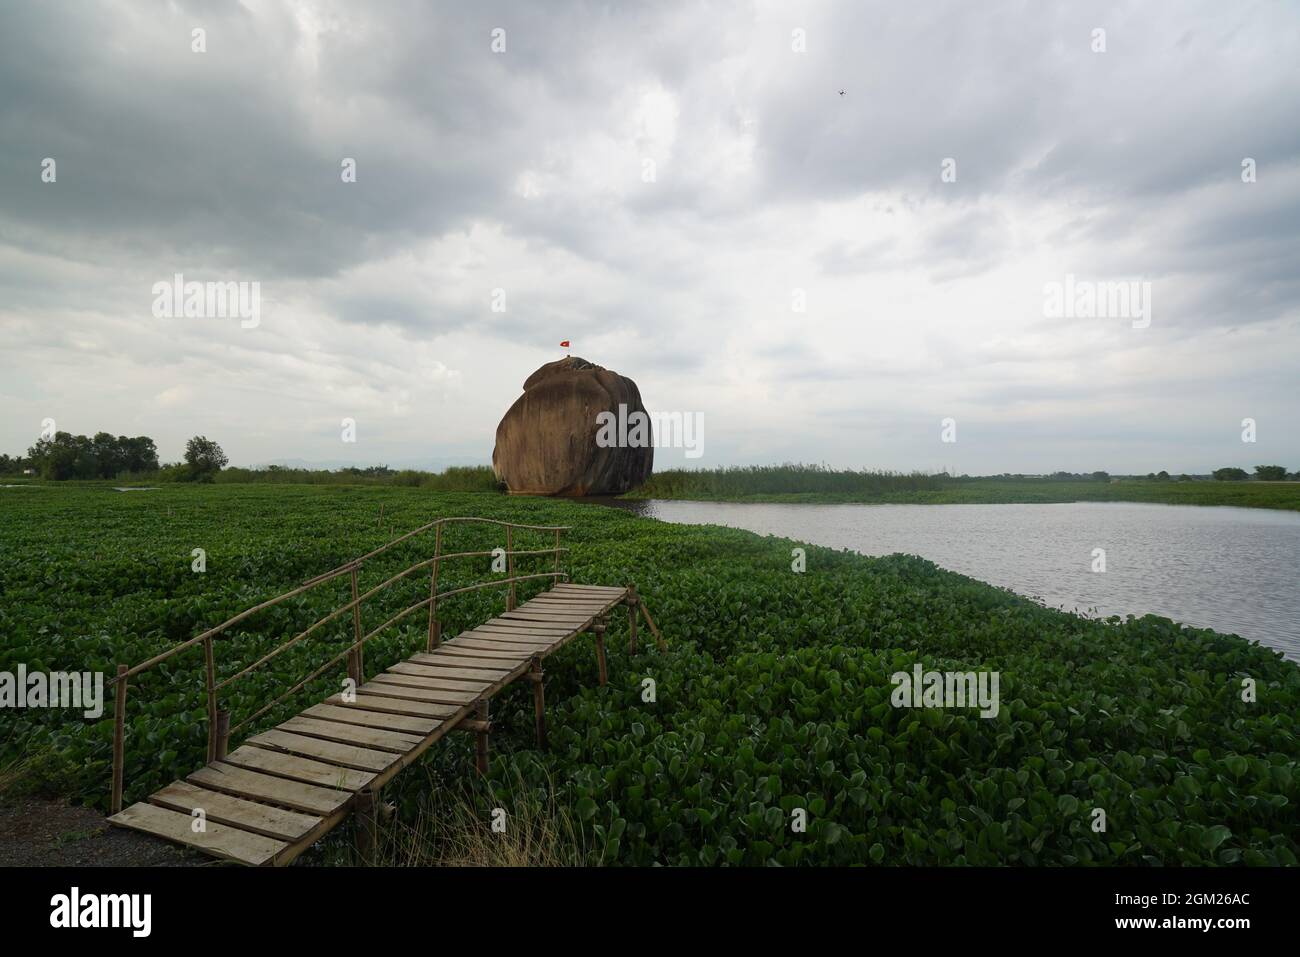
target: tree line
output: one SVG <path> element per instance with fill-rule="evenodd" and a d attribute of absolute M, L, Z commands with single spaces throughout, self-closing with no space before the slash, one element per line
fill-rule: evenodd
<path fill-rule="evenodd" d="M 1288 479 L 1288 472 L 1284 466 L 1276 465 L 1256 465 L 1254 479 L 1262 481 L 1284 481 Z M 1212 475 L 1215 480 L 1222 481 L 1243 481 L 1251 477 L 1245 470 L 1235 467 L 1226 467 L 1214 470 Z M 1300 471 L 1289 476 L 1295 480 L 1300 480 Z"/>
<path fill-rule="evenodd" d="M 77 480 L 112 479 L 122 476 L 155 475 L 163 481 L 209 481 L 229 462 L 219 445 L 203 436 L 195 436 L 188 441 L 183 462 L 161 466 L 155 441 L 147 436 L 115 436 L 102 431 L 91 437 L 59 431 L 50 438 L 42 438 L 29 448 L 25 456 L 0 455 L 0 474 L 23 474 L 29 470 L 45 480 Z"/>

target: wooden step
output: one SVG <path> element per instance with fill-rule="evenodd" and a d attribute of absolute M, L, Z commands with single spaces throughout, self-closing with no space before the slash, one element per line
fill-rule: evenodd
<path fill-rule="evenodd" d="M 199 787 L 183 781 L 176 781 L 150 796 L 149 803 L 191 816 L 194 809 L 201 809 L 208 822 L 215 822 L 283 841 L 293 842 L 303 838 L 323 822 L 323 818 L 251 801 Z"/>
<path fill-rule="evenodd" d="M 237 767 L 269 774 L 300 782 L 352 792 L 358 791 L 377 776 L 372 773 L 264 749 L 249 745 L 244 745 L 227 755 L 224 761 Z"/>
<path fill-rule="evenodd" d="M 344 708 L 328 704 L 321 704 L 310 707 L 303 712 L 302 716 L 371 728 L 428 736 L 442 723 L 441 719 L 434 719 L 416 716 L 402 716 L 386 713 L 369 711 L 353 707 Z"/>
<path fill-rule="evenodd" d="M 278 729 L 273 729 L 248 738 L 246 743 L 269 750 L 294 754 L 353 769 L 378 772 L 385 770 L 399 759 L 390 753 L 360 746 L 327 741 Z"/>
<path fill-rule="evenodd" d="M 408 716 L 447 718 L 457 713 L 459 709 L 455 706 L 408 701 L 402 701 L 370 695 L 357 694 L 353 702 L 344 701 L 342 694 L 337 694 L 328 699 L 325 703 L 340 707 Z"/>
<path fill-rule="evenodd" d="M 279 726 L 282 730 L 346 744 L 354 744 L 402 755 L 411 750 L 421 742 L 423 736 L 365 727 L 333 721 L 321 720 L 300 715 Z"/>
<path fill-rule="evenodd" d="M 456 705 L 463 705 L 475 702 L 481 695 L 477 692 L 421 688 L 403 684 L 398 681 L 390 681 L 380 680 L 385 676 L 377 676 L 375 680 L 367 683 L 360 691 L 366 694 L 410 700 Z"/>
<path fill-rule="evenodd" d="M 214 762 L 189 775 L 187 779 L 192 784 L 251 800 L 269 802 L 307 813 L 322 815 L 330 814 L 344 806 L 354 796 L 348 792 L 336 789 L 315 786 L 233 766 L 222 762 Z"/>
<path fill-rule="evenodd" d="M 462 675 L 461 671 L 453 671 L 448 668 L 444 668 L 437 671 L 424 667 L 400 664 L 394 666 L 383 673 L 392 676 L 400 676 L 427 682 L 430 686 L 434 686 L 460 690 L 477 690 L 489 687 L 494 679 L 488 678 L 453 677 L 449 675 Z M 471 664 L 465 668 L 473 668 Z M 515 667 L 512 662 L 510 667 Z"/>
<path fill-rule="evenodd" d="M 146 803 L 138 803 L 127 808 L 107 819 L 112 823 L 199 849 L 219 858 L 253 866 L 272 863 L 277 855 L 289 847 L 289 843 L 208 820 L 202 832 L 196 833 L 193 828 L 194 819 L 189 815 Z"/>

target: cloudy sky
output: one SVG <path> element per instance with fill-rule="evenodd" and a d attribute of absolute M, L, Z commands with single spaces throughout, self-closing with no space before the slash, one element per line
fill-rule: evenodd
<path fill-rule="evenodd" d="M 425 465 L 490 461 L 495 425 L 536 366 L 571 351 L 634 378 L 650 409 L 703 413 L 705 465 L 800 461 L 889 469 L 1189 471 L 1300 460 L 1300 7 L 1286 2 L 626 3 L 4 2 L 0 19 L 0 452 L 23 452 L 51 417 L 62 431 L 151 434 L 169 461 L 196 432 L 220 441 L 234 464 L 287 460 Z M 261 320 L 154 316 L 154 284 L 181 273 L 187 280 L 259 283 Z M 1077 283 L 1149 282 L 1150 324 L 1123 316 L 1048 316 L 1045 287 L 1072 274 Z M 1257 421 L 1257 444 L 1240 441 L 1246 417 Z M 356 420 L 356 444 L 342 442 L 342 419 Z M 956 420 L 956 443 L 941 442 L 944 418 Z M 682 463 L 681 453 L 660 450 L 658 465 Z"/>

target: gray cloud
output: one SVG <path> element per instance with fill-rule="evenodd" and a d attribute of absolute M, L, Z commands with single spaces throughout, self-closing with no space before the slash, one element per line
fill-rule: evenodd
<path fill-rule="evenodd" d="M 563 3 L 266 3 L 7 4 L 0 20 L 0 399 L 0 450 L 24 449 L 50 409 L 76 429 L 125 431 L 127 419 L 173 443 L 205 421 L 238 460 L 338 459 L 329 437 L 340 414 L 366 419 L 364 458 L 412 459 L 411 449 L 490 455 L 492 428 L 527 374 L 569 337 L 576 353 L 636 376 L 650 405 L 707 412 L 712 455 L 909 468 L 952 453 L 932 448 L 934 410 L 956 406 L 986 426 L 970 434 L 969 470 L 1021 470 L 1087 448 L 1098 468 L 1142 470 L 1147 451 L 1169 467 L 1202 470 L 1214 463 L 1173 462 L 1179 449 L 1212 450 L 1242 404 L 1294 422 L 1300 355 L 1300 88 L 1296 10 L 1283 4 L 1157 3 L 827 4 L 687 3 L 646 6 Z M 261 281 L 267 315 L 258 331 L 153 319 L 149 287 L 179 271 L 189 278 Z M 1158 310 L 1150 330 L 1042 317 L 1042 284 L 1069 272 L 1088 279 L 1148 278 Z M 1300 438 L 1279 439 L 1264 457 L 1300 459 Z M 1106 419 L 1122 400 L 1133 403 L 1122 435 Z M 1040 410 L 1073 408 L 1058 427 L 1040 428 Z M 1239 181 L 1244 156 L 1258 160 L 1258 183 Z M 357 159 L 358 183 L 340 182 L 342 158 Z M 40 162 L 57 159 L 58 183 L 41 183 Z M 207 53 L 190 52 L 192 28 L 207 30 Z M 1092 28 L 1107 29 L 1107 52 L 1089 50 Z M 507 53 L 488 49 L 493 28 L 506 29 Z M 957 182 L 940 182 L 940 162 L 956 159 Z M 807 53 L 791 50 L 791 30 L 806 30 Z M 490 310 L 495 288 L 506 290 L 508 311 Z M 791 311 L 793 289 L 806 291 L 807 312 Z"/>

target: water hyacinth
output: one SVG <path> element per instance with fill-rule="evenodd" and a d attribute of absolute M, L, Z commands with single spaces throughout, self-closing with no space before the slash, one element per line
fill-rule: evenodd
<path fill-rule="evenodd" d="M 472 514 L 540 524 L 572 524 L 566 566 L 576 581 L 638 585 L 668 641 L 668 653 L 644 647 L 635 659 L 626 652 L 626 623 L 613 618 L 609 686 L 598 688 L 590 638 L 577 640 L 547 661 L 549 750 L 535 750 L 528 689 L 515 686 L 493 702 L 494 763 L 483 800 L 516 807 L 519 789 L 552 795 L 594 858 L 606 864 L 1295 864 L 1300 845 L 1296 813 L 1300 668 L 1258 645 L 1158 618 L 1091 620 L 1050 609 L 913 557 L 872 558 L 808 546 L 806 572 L 790 572 L 791 541 L 714 527 L 666 525 L 590 505 L 411 487 L 168 486 L 146 496 L 119 495 L 106 488 L 44 486 L 8 501 L 0 538 L 0 670 L 104 670 L 147 657 L 230 615 L 441 515 Z M 127 800 L 136 799 L 204 763 L 203 656 L 179 657 L 132 687 L 127 735 Z M 110 725 L 62 708 L 6 713 L 0 767 L 23 766 L 4 786 L 48 792 L 101 806 L 108 793 Z M 894 708 L 890 676 L 919 666 L 926 672 L 998 672 L 1000 708 L 986 719 L 974 707 Z M 244 623 L 216 647 L 219 675 L 231 675 L 339 601 L 335 594 L 279 607 Z M 343 626 L 296 647 L 233 687 L 229 704 L 236 722 L 336 652 L 351 631 Z M 390 788 L 407 830 L 419 825 L 431 785 L 455 789 L 473 767 L 470 742 L 448 738 Z M 417 619 L 366 647 L 371 672 L 420 647 L 424 626 Z M 482 591 L 446 604 L 444 628 L 450 634 L 499 611 L 504 596 Z M 337 676 L 327 674 L 249 730 L 266 728 L 336 689 Z M 428 555 L 418 538 L 392 551 L 394 569 Z M 494 547 L 490 533 L 467 529 L 455 548 Z M 485 566 L 448 569 L 448 585 L 490 575 Z M 414 582 L 390 607 L 415 599 L 428 582 Z M 206 571 L 192 571 L 191 550 L 206 549 Z M 644 700 L 645 678 L 655 681 L 655 701 Z M 388 616 L 367 607 L 367 623 Z"/>

